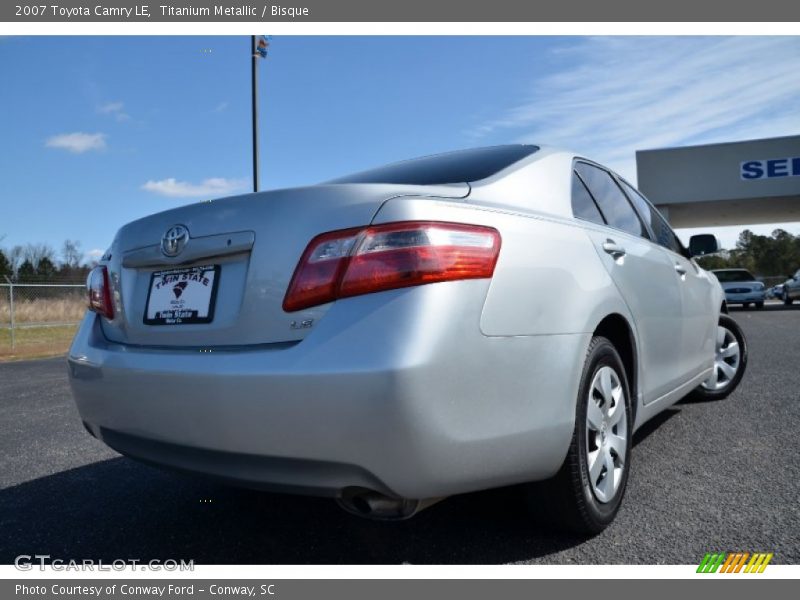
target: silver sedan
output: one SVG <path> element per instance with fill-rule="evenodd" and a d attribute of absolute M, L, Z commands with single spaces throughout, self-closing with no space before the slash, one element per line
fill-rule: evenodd
<path fill-rule="evenodd" d="M 699 267 L 654 207 L 629 183 L 601 165 L 566 151 L 529 145 L 512 145 L 461 151 L 401 162 L 318 185 L 246 195 L 169 210 L 123 226 L 88 282 L 89 307 L 68 356 L 70 382 L 87 431 L 121 453 L 143 461 L 263 489 L 332 496 L 350 512 L 375 518 L 405 518 L 447 495 L 523 483 L 535 515 L 579 531 L 598 532 L 614 520 L 627 484 L 632 433 L 645 422 L 689 393 L 705 398 L 723 398 L 736 388 L 747 362 L 746 340 L 727 314 L 723 292 L 716 278 Z M 697 236 L 690 245 L 694 254 L 717 250 L 713 237 Z"/>

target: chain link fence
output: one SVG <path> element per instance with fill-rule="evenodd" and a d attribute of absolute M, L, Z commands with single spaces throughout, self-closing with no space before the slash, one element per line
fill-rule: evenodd
<path fill-rule="evenodd" d="M 86 309 L 86 293 L 84 283 L 15 283 L 7 281 L 0 284 L 0 359 L 46 356 L 66 352 Z M 786 280 L 783 276 L 763 277 L 767 289 Z"/>
<path fill-rule="evenodd" d="M 67 350 L 78 325 L 86 310 L 86 298 L 85 285 L 77 283 L 16 283 L 7 281 L 0 284 L 0 359 L 42 356 L 61 353 Z"/>

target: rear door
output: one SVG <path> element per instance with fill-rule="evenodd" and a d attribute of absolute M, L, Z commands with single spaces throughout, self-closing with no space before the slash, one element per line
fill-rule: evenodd
<path fill-rule="evenodd" d="M 706 367 L 713 356 L 716 325 L 716 314 L 718 307 L 712 305 L 711 283 L 694 262 L 687 258 L 682 245 L 663 217 L 638 191 L 623 180 L 620 180 L 621 185 L 651 230 L 654 241 L 663 248 L 674 269 L 674 276 L 678 282 L 682 300 L 682 369 L 688 379 L 698 374 Z"/>
<path fill-rule="evenodd" d="M 598 166 L 587 162 L 577 161 L 573 175 L 573 194 L 579 193 L 583 185 L 594 201 L 604 221 L 604 227 L 587 229 L 600 257 L 633 315 L 638 336 L 639 371 L 644 404 L 650 402 L 679 386 L 684 376 L 681 364 L 682 338 L 682 299 L 673 265 L 661 248 L 651 242 L 647 229 L 611 174 Z"/>

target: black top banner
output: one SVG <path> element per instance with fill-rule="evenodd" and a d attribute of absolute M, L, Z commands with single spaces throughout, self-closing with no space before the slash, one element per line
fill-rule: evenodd
<path fill-rule="evenodd" d="M 466 2 L 462 0 L 404 0 L 392 2 L 379 2 L 375 0 L 301 0 L 279 4 L 252 1 L 166 0 L 135 2 L 123 0 L 11 0 L 0 3 L 0 22 L 311 22 L 638 22 L 777 22 L 800 21 L 800 3 L 783 0 L 760 0 L 756 3 L 744 0 L 671 0 L 667 2 L 651 0 L 572 0 L 568 2 L 509 0 L 490 0 Z"/>

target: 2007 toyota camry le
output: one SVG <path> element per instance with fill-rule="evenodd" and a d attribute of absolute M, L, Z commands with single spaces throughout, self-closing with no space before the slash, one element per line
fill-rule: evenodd
<path fill-rule="evenodd" d="M 690 257 L 719 249 L 713 235 L 693 236 L 688 252 L 655 208 L 636 189 L 609 169 L 567 151 L 530 145 L 509 145 L 453 152 L 396 163 L 317 185 L 245 195 L 168 210 L 124 225 L 88 279 L 89 308 L 68 354 L 70 383 L 87 431 L 120 453 L 152 464 L 202 474 L 247 487 L 333 497 L 349 512 L 380 519 L 404 518 L 449 495 L 518 484 L 535 515 L 572 530 L 597 534 L 614 519 L 623 497 L 630 468 L 632 434 L 649 419 L 690 393 L 706 399 L 724 398 L 736 388 L 747 364 L 746 342 L 738 325 L 728 316 L 721 284 Z"/>

